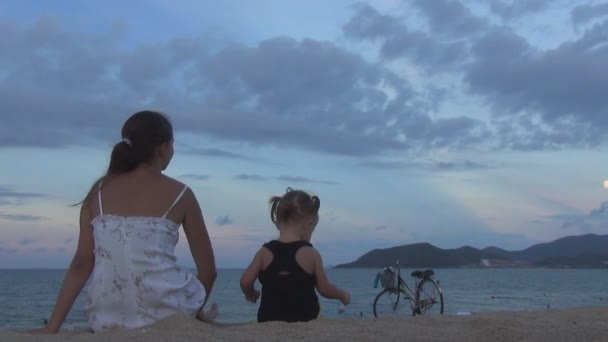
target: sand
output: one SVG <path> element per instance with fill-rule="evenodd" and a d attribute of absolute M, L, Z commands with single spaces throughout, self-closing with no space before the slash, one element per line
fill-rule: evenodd
<path fill-rule="evenodd" d="M 86 333 L 70 333 L 55 335 L 35 336 L 0 329 L 0 342 L 17 341 L 83 341 L 87 342 L 102 341 L 263 341 L 462 341 L 608 341 L 608 307 L 591 307 L 559 310 L 555 309 L 532 312 L 502 312 L 473 314 L 469 316 L 448 315 L 431 317 L 420 316 L 397 319 L 322 319 L 307 323 L 280 323 L 248 324 L 230 327 L 216 327 L 188 318 L 175 316 L 145 328 L 127 331 L 111 331 L 98 334 Z"/>

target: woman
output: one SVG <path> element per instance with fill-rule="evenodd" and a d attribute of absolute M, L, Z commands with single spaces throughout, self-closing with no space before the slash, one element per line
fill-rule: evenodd
<path fill-rule="evenodd" d="M 80 233 L 77 250 L 67 272 L 53 312 L 46 326 L 36 332 L 45 333 L 57 333 L 80 292 L 91 276 L 85 310 L 91 329 L 95 332 L 114 327 L 135 328 L 147 325 L 177 313 L 182 313 L 194 317 L 200 313 L 211 291 L 216 278 L 216 269 L 213 251 L 200 207 L 194 193 L 185 185 L 163 174 L 173 156 L 173 128 L 167 117 L 160 113 L 149 111 L 135 113 L 126 121 L 122 129 L 122 140 L 114 146 L 106 175 L 94 183 L 82 203 L 80 215 Z M 179 225 L 183 226 L 198 272 L 196 277 L 176 264 L 175 247 L 179 240 Z"/>

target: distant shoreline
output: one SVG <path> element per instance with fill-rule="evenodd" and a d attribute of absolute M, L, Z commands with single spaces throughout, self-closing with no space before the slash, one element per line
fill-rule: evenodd
<path fill-rule="evenodd" d="M 560 266 L 523 266 L 519 267 L 515 266 L 511 267 L 487 267 L 473 266 L 469 267 L 465 266 L 451 266 L 429 267 L 424 266 L 420 267 L 402 266 L 401 269 L 409 270 L 416 269 L 463 269 L 461 270 L 472 269 L 478 270 L 485 269 L 550 269 L 561 269 L 580 270 L 603 269 L 608 270 L 608 266 L 596 266 L 582 267 Z M 362 267 L 340 266 L 335 266 L 331 269 L 364 269 L 375 270 L 383 268 L 385 266 L 373 267 Z"/>

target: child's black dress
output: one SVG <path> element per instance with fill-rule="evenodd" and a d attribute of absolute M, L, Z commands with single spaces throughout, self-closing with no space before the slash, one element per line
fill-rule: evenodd
<path fill-rule="evenodd" d="M 273 259 L 267 268 L 260 273 L 258 279 L 262 285 L 261 300 L 257 318 L 258 322 L 274 321 L 295 322 L 305 322 L 317 318 L 320 310 L 319 301 L 315 291 L 316 281 L 315 277 L 304 270 L 297 262 L 295 256 L 297 251 L 303 246 L 313 246 L 305 241 L 298 241 L 287 243 L 274 240 L 262 245 L 273 253 Z"/>

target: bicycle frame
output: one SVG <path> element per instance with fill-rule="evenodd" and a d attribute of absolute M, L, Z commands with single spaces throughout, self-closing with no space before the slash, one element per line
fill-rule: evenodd
<path fill-rule="evenodd" d="M 401 277 L 400 272 L 400 263 L 399 259 L 397 259 L 395 265 L 397 268 L 397 289 L 400 289 L 404 291 L 407 295 L 410 302 L 410 305 L 412 309 L 413 310 L 417 309 L 418 303 L 415 303 L 416 298 L 416 294 L 411 290 L 403 278 Z M 417 289 L 420 282 L 421 282 L 425 279 L 420 278 L 422 279 L 415 279 L 415 289 Z"/>

